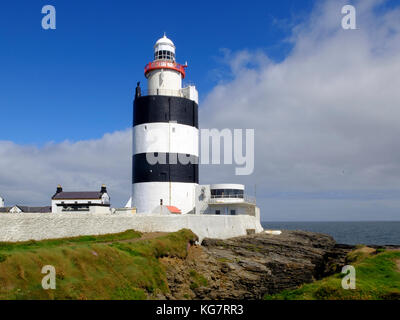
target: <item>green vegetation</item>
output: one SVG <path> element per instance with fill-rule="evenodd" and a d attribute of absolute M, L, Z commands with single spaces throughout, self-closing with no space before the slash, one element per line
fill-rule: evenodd
<path fill-rule="evenodd" d="M 194 289 L 203 286 L 201 287 L 206 287 L 208 284 L 208 282 L 206 278 L 202 275 L 198 273 L 193 269 L 192 269 L 188 271 L 191 278 L 190 289 Z"/>
<path fill-rule="evenodd" d="M 169 291 L 164 268 L 158 258 L 167 256 L 184 258 L 187 254 L 187 243 L 195 240 L 196 236 L 189 230 L 184 229 L 177 232 L 151 239 L 140 239 L 141 234 L 131 230 L 123 233 L 98 236 L 88 236 L 64 239 L 15 243 L 0 243 L 0 299 L 143 299 L 150 298 L 160 293 L 165 293 Z M 42 290 L 41 282 L 44 275 L 41 271 L 44 265 L 53 265 L 56 270 L 56 290 Z"/>
<path fill-rule="evenodd" d="M 217 258 L 217 262 L 218 261 L 222 263 L 232 263 L 232 260 L 229 259 L 224 257 L 220 257 L 222 258 Z"/>
<path fill-rule="evenodd" d="M 315 282 L 304 285 L 295 290 L 288 290 L 272 296 L 265 296 L 264 298 L 270 300 L 377 300 L 400 299 L 400 251 L 388 250 L 382 250 L 376 251 L 373 249 L 365 247 L 360 248 L 348 254 L 348 263 L 354 266 L 356 270 L 356 290 L 346 290 L 342 288 L 341 282 L 345 274 L 336 274 Z"/>
<path fill-rule="evenodd" d="M 51 239 L 47 240 L 39 241 L 32 240 L 23 242 L 0 242 L 0 252 L 16 250 L 41 248 L 58 246 L 63 245 L 69 245 L 86 243 L 107 242 L 115 241 L 120 240 L 125 240 L 139 238 L 142 236 L 142 233 L 132 230 L 128 230 L 121 233 L 113 234 L 86 236 L 74 237 L 58 239 Z"/>

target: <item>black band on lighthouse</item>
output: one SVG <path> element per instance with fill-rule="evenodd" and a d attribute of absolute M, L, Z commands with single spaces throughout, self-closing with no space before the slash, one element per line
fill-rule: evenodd
<path fill-rule="evenodd" d="M 159 153 L 159 159 L 166 159 L 166 163 L 162 163 L 150 164 L 145 153 L 133 155 L 133 164 L 132 181 L 133 183 L 148 182 L 171 182 L 194 183 L 198 184 L 199 180 L 198 157 L 191 155 L 187 156 L 183 154 L 181 159 L 188 158 L 188 162 L 179 161 L 179 154 Z"/>
<path fill-rule="evenodd" d="M 198 128 L 198 105 L 193 101 L 186 98 L 170 96 L 158 96 L 143 96 L 135 98 L 134 107 L 133 126 L 147 123 L 176 121 L 177 123 L 192 126 Z"/>

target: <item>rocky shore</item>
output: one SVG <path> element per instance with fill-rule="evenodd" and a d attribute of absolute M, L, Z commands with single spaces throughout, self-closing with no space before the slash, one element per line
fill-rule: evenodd
<path fill-rule="evenodd" d="M 168 282 L 171 293 L 159 298 L 172 299 L 262 299 L 265 294 L 274 294 L 286 289 L 293 289 L 302 284 L 311 282 L 340 271 L 345 262 L 347 253 L 355 247 L 337 244 L 333 238 L 324 234 L 300 231 L 284 231 L 279 235 L 272 235 L 263 233 L 234 238 L 226 240 L 204 239 L 201 246 L 189 246 L 187 259 L 169 258 L 171 257 L 161 258 L 166 270 Z"/>

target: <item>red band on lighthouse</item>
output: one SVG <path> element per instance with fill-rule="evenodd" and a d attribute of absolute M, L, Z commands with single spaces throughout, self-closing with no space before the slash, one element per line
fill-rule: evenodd
<path fill-rule="evenodd" d="M 186 74 L 185 69 L 187 67 L 186 65 L 182 65 L 175 62 L 165 61 L 154 61 L 149 63 L 145 66 L 144 73 L 146 77 L 149 72 L 150 72 L 154 70 L 161 69 L 171 69 L 180 72 L 182 75 L 182 79 L 184 79 Z"/>

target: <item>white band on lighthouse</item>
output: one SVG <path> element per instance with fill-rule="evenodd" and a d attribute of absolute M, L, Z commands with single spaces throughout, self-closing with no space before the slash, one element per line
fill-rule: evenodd
<path fill-rule="evenodd" d="M 133 131 L 133 154 L 161 152 L 164 153 L 170 153 L 189 154 L 199 157 L 199 130 L 196 128 L 191 126 L 174 123 L 148 123 L 134 126 Z"/>

